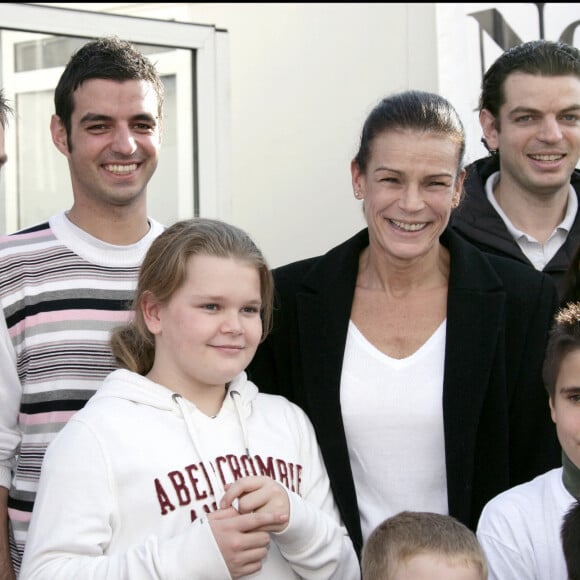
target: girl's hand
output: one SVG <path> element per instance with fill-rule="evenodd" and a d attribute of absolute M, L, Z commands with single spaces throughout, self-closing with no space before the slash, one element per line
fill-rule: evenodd
<path fill-rule="evenodd" d="M 262 531 L 275 532 L 280 532 L 287 528 L 290 514 L 290 502 L 285 488 L 268 476 L 248 476 L 240 479 L 226 487 L 226 491 L 220 503 L 220 508 L 226 508 L 232 506 L 237 499 L 237 508 L 240 514 L 261 513 L 267 513 L 279 516 L 284 515 L 286 519 L 282 520 L 278 517 L 275 522 L 262 527 Z"/>
<path fill-rule="evenodd" d="M 269 534 L 266 530 L 270 527 L 275 526 L 285 517 L 279 514 L 266 512 L 241 514 L 232 507 L 228 507 L 211 513 L 207 517 L 210 527 L 231 575 L 235 579 L 257 572 L 262 568 L 262 562 L 266 555 L 270 539 Z"/>

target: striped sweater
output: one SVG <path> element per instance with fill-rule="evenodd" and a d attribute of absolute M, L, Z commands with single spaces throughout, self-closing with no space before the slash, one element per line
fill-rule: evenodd
<path fill-rule="evenodd" d="M 129 246 L 114 246 L 98 240 L 72 224 L 63 213 L 54 216 L 46 223 L 0 238 L 0 302 L 4 316 L 0 318 L 0 484 L 10 490 L 8 507 L 11 526 L 11 549 L 14 567 L 18 571 L 38 482 L 42 460 L 47 446 L 71 416 L 82 407 L 115 366 L 108 344 L 111 329 L 127 321 L 140 264 L 151 242 L 164 228 L 152 219 L 149 233 L 137 243 Z"/>

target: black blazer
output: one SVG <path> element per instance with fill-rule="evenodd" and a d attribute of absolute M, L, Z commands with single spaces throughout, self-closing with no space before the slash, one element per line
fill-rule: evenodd
<path fill-rule="evenodd" d="M 541 377 L 541 371 L 547 337 L 558 302 L 555 285 L 548 276 L 507 258 L 485 255 L 448 228 L 440 240 L 450 250 L 450 263 L 443 396 L 443 406 L 449 513 L 474 530 L 484 504 L 501 491 L 561 464 L 561 454 Z M 276 298 L 273 330 L 259 349 L 248 369 L 249 376 L 263 392 L 282 394 L 302 407 L 308 414 L 315 428 L 336 501 L 345 525 L 359 554 L 362 546 L 361 527 L 340 406 L 340 378 L 347 332 L 361 251 L 368 245 L 368 230 L 364 230 L 322 256 L 303 260 L 275 269 Z"/>

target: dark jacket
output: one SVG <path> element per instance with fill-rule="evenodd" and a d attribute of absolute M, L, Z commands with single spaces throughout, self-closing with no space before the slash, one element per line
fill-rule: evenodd
<path fill-rule="evenodd" d="M 500 216 L 489 202 L 485 190 L 485 184 L 489 176 L 499 170 L 499 159 L 495 156 L 489 156 L 476 161 L 468 166 L 466 179 L 464 184 L 465 196 L 458 208 L 452 213 L 450 225 L 465 238 L 483 251 L 515 259 L 529 266 L 534 267 L 509 232 Z M 552 277 L 558 288 L 559 296 L 563 295 L 565 288 L 565 275 L 577 247 L 580 243 L 580 211 L 579 211 L 566 241 L 546 266 L 543 271 Z M 571 182 L 578 196 L 580 190 L 580 170 L 575 170 L 572 175 Z"/>
<path fill-rule="evenodd" d="M 449 512 L 474 530 L 484 504 L 498 493 L 560 464 L 560 449 L 549 413 L 548 398 L 540 376 L 548 331 L 557 305 L 557 292 L 549 277 L 507 259 L 485 255 L 448 229 L 440 239 L 451 251 L 443 396 L 443 407 Z M 364 230 L 322 256 L 303 260 L 275 269 L 276 299 L 273 331 L 260 347 L 248 370 L 250 376 L 262 391 L 284 395 L 302 407 L 313 422 L 340 513 L 357 550 L 362 547 L 362 534 L 340 405 L 340 378 L 348 326 L 357 275 L 359 255 L 368 244 L 368 230 Z"/>

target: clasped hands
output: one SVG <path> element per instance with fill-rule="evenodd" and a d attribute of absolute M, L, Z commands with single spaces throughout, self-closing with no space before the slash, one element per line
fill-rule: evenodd
<path fill-rule="evenodd" d="M 290 504 L 287 492 L 280 484 L 266 476 L 248 476 L 226 486 L 226 491 L 220 502 L 219 509 L 208 515 L 209 524 L 232 577 L 237 578 L 254 573 L 260 570 L 270 542 L 270 532 L 281 532 L 287 527 L 290 513 Z"/>

